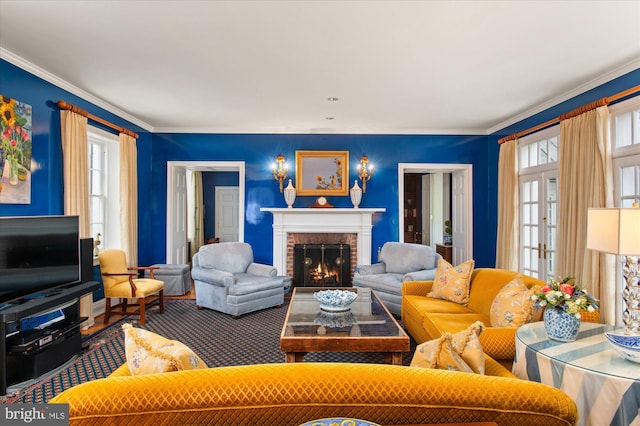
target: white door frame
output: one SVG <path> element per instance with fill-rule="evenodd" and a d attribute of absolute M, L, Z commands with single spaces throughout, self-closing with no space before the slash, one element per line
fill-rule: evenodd
<path fill-rule="evenodd" d="M 182 168 L 197 171 L 210 171 L 214 172 L 221 171 L 233 171 L 239 173 L 238 188 L 239 186 L 238 209 L 238 241 L 244 242 L 245 191 L 245 161 L 167 161 L 167 209 L 166 232 L 167 236 L 166 247 L 166 263 L 175 263 L 173 247 L 174 243 L 170 226 L 175 221 L 171 218 L 175 217 L 175 192 L 172 184 L 173 180 L 173 176 L 178 168 Z"/>
<path fill-rule="evenodd" d="M 459 206 L 452 206 L 452 208 L 461 209 L 464 213 L 465 223 L 463 227 L 466 231 L 466 238 L 462 241 L 456 241 L 455 243 L 460 245 L 467 259 L 473 259 L 473 198 L 472 175 L 472 164 L 450 164 L 428 163 L 398 163 L 398 233 L 400 242 L 404 242 L 404 216 L 402 213 L 404 210 L 404 200 L 403 193 L 405 173 L 447 173 L 462 172 L 464 176 L 464 194 L 462 202 L 465 205 Z"/>

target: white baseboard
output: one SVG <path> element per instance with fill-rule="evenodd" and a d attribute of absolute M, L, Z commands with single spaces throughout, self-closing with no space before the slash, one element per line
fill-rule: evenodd
<path fill-rule="evenodd" d="M 106 300 L 104 298 L 94 302 L 93 305 L 94 317 L 104 314 L 105 310 Z"/>

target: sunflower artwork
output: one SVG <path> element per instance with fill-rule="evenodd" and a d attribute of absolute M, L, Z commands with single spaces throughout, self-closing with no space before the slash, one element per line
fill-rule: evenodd
<path fill-rule="evenodd" d="M 30 183 L 31 173 L 32 141 L 32 106 L 7 97 L 0 95 L 0 204 L 30 204 L 31 187 Z"/>
<path fill-rule="evenodd" d="M 348 151 L 296 151 L 296 171 L 297 195 L 348 195 L 348 190 L 346 176 L 348 176 Z"/>

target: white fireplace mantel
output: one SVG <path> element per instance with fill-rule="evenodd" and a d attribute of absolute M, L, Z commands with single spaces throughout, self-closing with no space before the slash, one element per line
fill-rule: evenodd
<path fill-rule="evenodd" d="M 260 208 L 261 211 L 271 212 L 273 216 L 273 265 L 277 268 L 280 275 L 286 275 L 287 267 L 287 234 L 292 233 L 357 233 L 357 264 L 371 264 L 371 242 L 372 218 L 375 213 L 385 212 L 386 208 Z"/>

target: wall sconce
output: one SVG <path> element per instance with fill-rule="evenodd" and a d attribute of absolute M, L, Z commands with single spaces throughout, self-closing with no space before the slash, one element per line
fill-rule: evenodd
<path fill-rule="evenodd" d="M 274 179 L 279 182 L 279 189 L 282 194 L 283 191 L 283 181 L 287 178 L 288 172 L 288 168 L 285 162 L 285 158 L 282 154 L 278 154 L 276 158 L 276 163 L 273 168 L 272 172 Z"/>
<path fill-rule="evenodd" d="M 373 165 L 369 165 L 369 161 L 367 156 L 363 154 L 360 160 L 360 164 L 357 167 L 357 174 L 362 182 L 362 192 L 365 193 L 366 191 L 366 182 L 371 179 L 373 171 Z"/>

